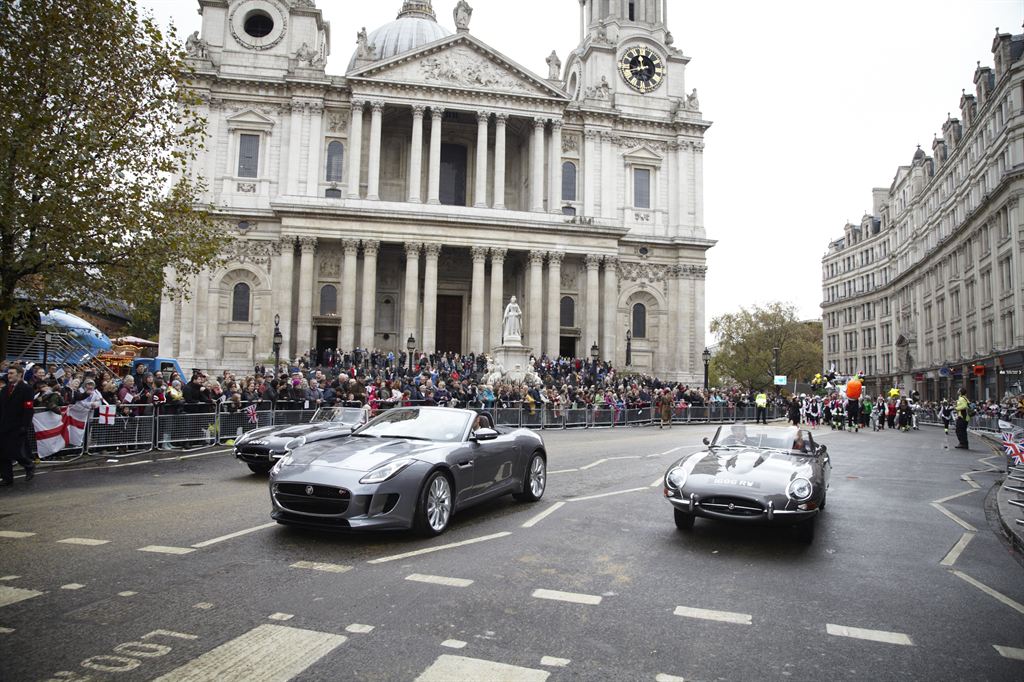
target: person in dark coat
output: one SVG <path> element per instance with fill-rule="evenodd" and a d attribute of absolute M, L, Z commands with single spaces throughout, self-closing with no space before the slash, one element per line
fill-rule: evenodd
<path fill-rule="evenodd" d="M 23 372 L 19 367 L 10 367 L 7 372 L 7 384 L 0 393 L 0 485 L 8 486 L 13 484 L 13 464 L 16 460 L 26 471 L 26 481 L 33 479 L 35 472 L 35 464 L 24 454 L 26 439 L 33 434 L 33 394 L 31 388 L 22 380 Z"/>

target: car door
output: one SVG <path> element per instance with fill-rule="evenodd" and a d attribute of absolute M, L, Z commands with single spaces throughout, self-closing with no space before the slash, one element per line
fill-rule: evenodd
<path fill-rule="evenodd" d="M 482 497 L 507 493 L 515 484 L 513 472 L 517 449 L 515 444 L 516 440 L 512 434 L 499 432 L 497 439 L 481 441 L 470 440 L 475 452 L 475 462 L 474 487 Z M 484 426 L 494 429 L 489 416 L 484 415 Z"/>
<path fill-rule="evenodd" d="M 809 451 L 815 455 L 820 470 L 823 483 L 827 489 L 830 477 L 831 469 L 832 468 L 829 454 L 826 447 L 822 444 L 815 442 L 812 435 L 809 431 L 804 431 L 804 438 L 809 447 Z"/>

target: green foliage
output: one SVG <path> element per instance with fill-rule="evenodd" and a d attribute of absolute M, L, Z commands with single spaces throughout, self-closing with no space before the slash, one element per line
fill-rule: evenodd
<path fill-rule="evenodd" d="M 190 74 L 173 30 L 166 36 L 149 16 L 140 15 L 134 0 L 0 0 L 0 193 L 0 353 L 5 351 L 7 329 L 14 320 L 54 307 L 74 309 L 84 302 L 111 299 L 151 310 L 165 283 L 172 294 L 182 294 L 183 285 L 204 265 L 210 265 L 225 242 L 199 200 L 204 188 L 189 175 L 188 166 L 200 147 L 205 121 L 195 112 L 195 98 L 183 86 Z M 174 266 L 178 277 L 164 283 L 165 266 Z"/>
<path fill-rule="evenodd" d="M 822 327 L 820 322 L 803 322 L 796 318 L 796 307 L 776 302 L 765 307 L 741 308 L 739 312 L 720 316 L 712 320 L 710 329 L 720 343 L 713 359 L 713 368 L 724 377 L 729 377 L 748 389 L 771 389 L 774 373 L 774 361 L 773 348 L 779 348 L 779 373 L 788 377 L 791 384 L 794 379 L 807 383 L 820 369 L 822 361 Z"/>

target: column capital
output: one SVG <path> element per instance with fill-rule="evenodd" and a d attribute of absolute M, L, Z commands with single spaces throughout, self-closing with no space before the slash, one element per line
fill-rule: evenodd
<path fill-rule="evenodd" d="M 548 253 L 548 260 L 550 266 L 560 266 L 565 257 L 565 252 L 559 251 L 552 251 Z"/>
<path fill-rule="evenodd" d="M 534 128 L 537 129 L 543 130 L 547 122 L 547 119 L 538 117 L 534 117 L 533 122 Z"/>
<path fill-rule="evenodd" d="M 598 255 L 594 254 L 587 254 L 585 257 L 585 263 L 587 268 L 597 270 L 600 266 L 602 258 Z"/>
<path fill-rule="evenodd" d="M 427 108 L 423 105 L 416 104 L 411 107 L 412 111 L 413 117 L 422 119 Z"/>
<path fill-rule="evenodd" d="M 551 123 L 553 131 L 560 131 L 562 127 L 563 123 L 562 119 L 552 119 Z"/>
<path fill-rule="evenodd" d="M 508 249 L 504 248 L 492 247 L 490 250 L 490 254 L 492 263 L 503 263 L 506 257 Z"/>
<path fill-rule="evenodd" d="M 361 113 L 366 103 L 366 100 L 353 98 L 351 101 L 351 107 L 353 111 L 358 111 Z"/>
<path fill-rule="evenodd" d="M 426 243 L 424 246 L 425 253 L 427 258 L 429 259 L 433 258 L 434 259 L 438 258 L 442 250 L 442 244 L 436 243 Z"/>
<path fill-rule="evenodd" d="M 352 238 L 347 238 L 342 240 L 342 247 L 346 255 L 354 255 L 357 253 L 359 245 L 359 240 Z"/>
<path fill-rule="evenodd" d="M 613 269 L 617 268 L 619 260 L 617 256 L 604 256 L 604 262 L 606 270 Z"/>
<path fill-rule="evenodd" d="M 503 112 L 499 112 L 494 114 L 496 120 L 496 124 L 504 126 L 509 118 L 508 114 Z"/>
<path fill-rule="evenodd" d="M 482 264 L 486 262 L 488 251 L 488 247 L 471 247 L 471 257 L 474 264 L 478 263 Z"/>
<path fill-rule="evenodd" d="M 542 266 L 545 258 L 545 252 L 538 250 L 533 250 L 529 252 L 528 257 L 531 265 L 535 265 Z"/>
<path fill-rule="evenodd" d="M 584 136 L 586 140 L 595 140 L 599 139 L 601 134 L 600 131 L 592 129 L 588 129 L 584 131 Z"/>
<path fill-rule="evenodd" d="M 430 106 L 431 111 L 432 119 L 436 120 L 440 120 L 443 116 L 446 110 L 442 107 L 434 106 Z"/>
<path fill-rule="evenodd" d="M 378 113 L 382 112 L 385 105 L 385 102 L 381 100 L 375 100 L 370 102 L 371 108 L 374 113 Z"/>
<path fill-rule="evenodd" d="M 312 253 L 315 251 L 318 241 L 316 237 L 305 236 L 299 238 L 300 247 L 303 254 Z"/>
<path fill-rule="evenodd" d="M 380 242 L 379 240 L 363 240 L 362 243 L 364 253 L 364 257 L 377 256 L 379 252 Z"/>
<path fill-rule="evenodd" d="M 280 246 L 282 253 L 289 255 L 293 253 L 296 241 L 296 238 L 293 236 L 285 236 L 280 238 Z"/>
<path fill-rule="evenodd" d="M 418 258 L 421 251 L 423 247 L 423 244 L 418 242 L 405 242 L 404 247 L 405 251 L 408 258 Z"/>
<path fill-rule="evenodd" d="M 476 117 L 479 124 L 488 124 L 491 114 L 491 112 L 484 110 L 478 110 L 476 113 Z"/>

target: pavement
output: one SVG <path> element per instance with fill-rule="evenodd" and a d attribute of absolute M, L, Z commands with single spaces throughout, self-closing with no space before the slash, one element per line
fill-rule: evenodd
<path fill-rule="evenodd" d="M 470 680 L 724 680 L 829 678 L 835 680 L 1018 680 L 1024 678 L 1024 568 L 1003 537 L 994 505 L 1002 460 L 973 436 L 971 452 L 945 448 L 941 431 L 853 433 L 817 429 L 816 437 L 828 445 L 834 467 L 829 500 L 812 546 L 800 545 L 789 528 L 735 527 L 699 518 L 692 532 L 678 532 L 661 493 L 661 475 L 675 458 L 695 449 L 713 426 L 545 432 L 551 474 L 544 500 L 530 505 L 504 498 L 458 514 L 446 535 L 426 540 L 408 534 L 328 535 L 271 524 L 266 481 L 223 452 L 193 453 L 184 458 L 43 471 L 33 481 L 0 491 L 0 679 L 5 680 Z"/>

